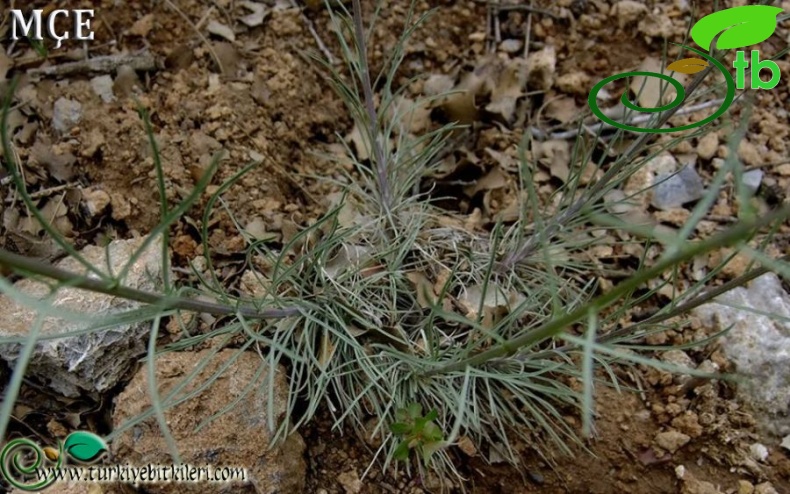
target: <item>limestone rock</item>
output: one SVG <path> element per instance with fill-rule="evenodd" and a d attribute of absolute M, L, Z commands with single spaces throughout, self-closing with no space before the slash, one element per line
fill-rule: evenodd
<path fill-rule="evenodd" d="M 739 287 L 715 299 L 722 304 L 710 303 L 695 309 L 694 313 L 706 324 L 718 331 L 733 326 L 722 342 L 726 355 L 736 366 L 737 373 L 747 378 L 739 387 L 738 391 L 742 398 L 750 403 L 763 417 L 763 423 L 769 431 L 781 436 L 790 433 L 790 376 L 787 370 L 790 366 L 790 314 L 790 296 L 784 290 L 780 279 L 774 273 L 768 273 L 754 280 L 748 288 Z M 774 318 L 763 314 L 774 314 Z"/>
<path fill-rule="evenodd" d="M 76 397 L 85 394 L 95 396 L 115 386 L 141 355 L 145 353 L 146 336 L 150 331 L 150 321 L 118 325 L 81 335 L 54 339 L 40 340 L 35 347 L 25 375 L 36 378 L 63 396 Z M 48 316 L 44 320 L 40 336 L 49 337 L 78 330 L 109 316 L 140 307 L 139 303 L 98 293 L 70 288 L 60 288 L 47 304 L 52 310 L 86 315 L 83 320 L 65 319 Z M 22 342 L 35 323 L 38 315 L 37 311 L 17 303 L 8 294 L 0 296 L 0 338 L 17 338 Z M 161 248 L 155 240 L 136 261 L 123 282 L 125 286 L 145 291 L 156 291 L 160 283 L 162 265 Z M 113 273 L 117 274 L 141 245 L 144 239 L 113 241 L 107 248 L 88 246 L 80 254 L 90 263 L 106 273 L 108 264 L 112 265 Z M 24 279 L 15 283 L 15 290 L 36 300 L 49 296 L 50 288 L 42 282 Z M 0 344 L 0 357 L 13 367 L 22 345 L 18 343 Z M 58 268 L 85 275 L 88 270 L 75 259 L 67 258 L 57 263 Z M 108 250 L 110 261 L 105 258 Z"/>

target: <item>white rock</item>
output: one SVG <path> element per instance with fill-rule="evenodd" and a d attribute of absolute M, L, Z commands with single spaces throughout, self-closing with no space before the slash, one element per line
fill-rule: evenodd
<path fill-rule="evenodd" d="M 115 386 L 141 355 L 145 354 L 146 336 L 150 331 L 150 321 L 128 323 L 81 335 L 40 341 L 36 344 L 25 375 L 38 378 L 59 394 L 68 397 L 76 397 L 84 394 L 95 395 Z M 98 293 L 70 288 L 61 288 L 46 304 L 55 310 L 86 315 L 82 320 L 62 319 L 51 316 L 44 318 L 40 336 L 53 336 L 82 329 L 88 324 L 118 313 L 138 308 L 139 303 Z M 152 242 L 130 269 L 124 282 L 125 286 L 146 291 L 156 291 L 162 272 L 161 248 L 158 242 Z M 37 320 L 37 310 L 19 305 L 7 294 L 0 296 L 0 338 L 24 339 Z M 112 241 L 108 247 L 111 262 L 107 262 L 105 247 L 88 246 L 80 253 L 89 262 L 106 273 L 108 264 L 112 265 L 113 272 L 117 274 L 141 245 L 143 239 Z M 15 289 L 29 297 L 41 299 L 49 295 L 48 285 L 24 278 L 14 284 Z M 18 343 L 0 344 L 0 357 L 13 368 L 22 346 Z M 67 258 L 57 263 L 57 267 L 83 275 L 88 271 L 74 259 Z"/>
<path fill-rule="evenodd" d="M 718 331 L 733 326 L 721 342 L 727 356 L 736 366 L 738 374 L 747 378 L 739 387 L 738 392 L 742 399 L 748 401 L 762 417 L 765 427 L 771 432 L 783 436 L 790 433 L 790 335 L 790 297 L 785 291 L 779 278 L 774 273 L 768 273 L 754 280 L 748 288 L 737 288 L 717 298 L 722 304 L 710 303 L 695 309 L 694 313 L 701 321 Z M 738 309 L 729 306 L 745 308 Z"/>
<path fill-rule="evenodd" d="M 82 114 L 82 107 L 80 103 L 62 97 L 55 101 L 53 111 L 52 124 L 55 129 L 62 133 L 66 133 L 81 120 Z"/>
<path fill-rule="evenodd" d="M 685 204 L 696 200 L 702 197 L 704 193 L 704 186 L 702 180 L 692 166 L 685 166 L 678 173 L 668 176 L 663 175 L 656 178 L 657 183 L 653 191 L 651 204 L 658 209 L 666 210 L 679 207 Z"/>
<path fill-rule="evenodd" d="M 513 54 L 521 51 L 523 47 L 523 41 L 519 39 L 507 39 L 502 42 L 499 47 L 499 50 L 506 53 Z"/>
<path fill-rule="evenodd" d="M 91 86 L 95 94 L 99 96 L 105 103 L 109 103 L 115 100 L 115 96 L 113 90 L 114 81 L 110 75 L 105 74 L 91 79 Z"/>
<path fill-rule="evenodd" d="M 752 194 L 756 193 L 760 186 L 764 175 L 763 171 L 759 169 L 754 169 L 743 173 L 742 178 L 742 182 L 746 187 L 748 191 Z"/>
<path fill-rule="evenodd" d="M 769 452 L 765 445 L 759 443 L 755 443 L 750 446 L 750 453 L 753 459 L 757 461 L 764 462 L 768 458 Z"/>

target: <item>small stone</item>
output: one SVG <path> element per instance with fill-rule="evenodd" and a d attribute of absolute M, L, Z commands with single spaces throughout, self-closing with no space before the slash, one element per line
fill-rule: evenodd
<path fill-rule="evenodd" d="M 770 482 L 764 482 L 755 486 L 754 494 L 779 494 L 778 492 Z"/>
<path fill-rule="evenodd" d="M 672 426 L 683 433 L 688 435 L 693 438 L 701 437 L 703 433 L 703 428 L 699 422 L 699 418 L 697 414 L 691 411 L 686 411 L 681 415 L 673 419 L 671 423 Z"/>
<path fill-rule="evenodd" d="M 790 435 L 788 435 L 784 437 L 781 443 L 781 447 L 789 451 L 790 451 Z"/>
<path fill-rule="evenodd" d="M 658 433 L 655 438 L 656 444 L 663 449 L 671 453 L 673 453 L 687 444 L 691 438 L 687 435 L 674 430 L 670 430 L 664 432 Z"/>
<path fill-rule="evenodd" d="M 642 205 L 642 210 L 645 210 L 650 202 L 652 191 L 651 187 L 657 182 L 656 176 L 667 176 L 673 174 L 677 169 L 678 163 L 674 156 L 668 153 L 663 153 L 652 158 L 648 161 L 627 179 L 623 191 L 625 195 L 629 198 L 629 202 Z"/>
<path fill-rule="evenodd" d="M 55 102 L 53 111 L 52 124 L 55 129 L 62 133 L 66 133 L 81 120 L 82 114 L 82 108 L 81 103 L 61 97 Z"/>
<path fill-rule="evenodd" d="M 574 94 L 586 94 L 589 90 L 590 77 L 585 73 L 580 71 L 576 71 L 561 75 L 556 82 L 556 86 L 563 92 Z"/>
<path fill-rule="evenodd" d="M 458 441 L 458 448 L 468 456 L 475 456 L 477 451 L 475 446 L 471 439 L 467 436 L 461 436 Z"/>
<path fill-rule="evenodd" d="M 754 460 L 758 461 L 763 462 L 768 458 L 769 453 L 767 447 L 760 443 L 755 443 L 750 446 L 750 454 Z"/>
<path fill-rule="evenodd" d="M 739 145 L 737 153 L 739 157 L 743 162 L 745 164 L 749 166 L 757 166 L 763 163 L 762 157 L 760 152 L 754 144 L 747 139 L 743 139 Z"/>
<path fill-rule="evenodd" d="M 90 216 L 95 216 L 101 213 L 109 206 L 111 199 L 108 193 L 100 189 L 88 189 L 83 192 L 83 197 L 87 209 Z"/>
<path fill-rule="evenodd" d="M 678 173 L 669 176 L 665 175 L 657 176 L 656 181 L 658 182 L 653 191 L 651 203 L 654 207 L 664 210 L 679 207 L 685 204 L 696 200 L 702 197 L 704 193 L 704 186 L 702 180 L 694 169 L 689 166 L 685 166 Z"/>
<path fill-rule="evenodd" d="M 538 485 L 543 485 L 545 482 L 545 478 L 542 474 L 538 472 L 533 470 L 529 470 L 528 473 L 529 477 L 531 481 Z"/>
<path fill-rule="evenodd" d="M 521 51 L 523 47 L 523 41 L 519 39 L 507 39 L 502 42 L 499 47 L 499 50 L 506 53 L 513 54 L 517 53 Z"/>
<path fill-rule="evenodd" d="M 738 489 L 737 494 L 753 494 L 755 489 L 754 485 L 750 482 L 746 480 L 738 480 Z"/>
<path fill-rule="evenodd" d="M 139 82 L 136 72 L 133 68 L 128 65 L 122 65 L 117 69 L 117 73 L 113 85 L 113 89 L 114 93 L 124 97 L 131 95 L 134 88 Z"/>
<path fill-rule="evenodd" d="M 342 473 L 337 477 L 338 481 L 343 488 L 347 494 L 357 494 L 361 491 L 362 487 L 362 483 L 360 479 L 356 470 L 350 470 Z"/>
<path fill-rule="evenodd" d="M 710 132 L 698 140 L 696 151 L 699 157 L 704 159 L 709 160 L 715 156 L 719 145 L 719 138 L 716 132 Z"/>
<path fill-rule="evenodd" d="M 764 175 L 763 171 L 759 169 L 754 169 L 743 173 L 742 178 L 742 182 L 749 192 L 752 194 L 756 193 L 760 186 Z"/>
<path fill-rule="evenodd" d="M 527 65 L 528 81 L 529 85 L 537 90 L 549 90 L 553 84 L 556 67 L 556 52 L 554 47 L 550 45 L 531 55 L 527 61 Z"/>
<path fill-rule="evenodd" d="M 674 32 L 675 28 L 671 18 L 669 16 L 662 14 L 643 17 L 638 24 L 638 30 L 647 36 L 655 38 L 671 38 Z"/>
<path fill-rule="evenodd" d="M 202 274 L 206 271 L 208 263 L 206 257 L 202 256 L 196 256 L 191 262 L 192 269 L 193 267 L 197 272 Z"/>
<path fill-rule="evenodd" d="M 638 20 L 648 13 L 648 9 L 644 4 L 633 0 L 623 0 L 614 5 L 612 10 L 614 15 L 618 20 L 618 25 L 621 29 L 629 24 Z"/>
<path fill-rule="evenodd" d="M 115 100 L 113 89 L 114 81 L 110 75 L 104 75 L 93 78 L 90 82 L 94 93 L 100 97 L 104 103 L 109 103 Z"/>

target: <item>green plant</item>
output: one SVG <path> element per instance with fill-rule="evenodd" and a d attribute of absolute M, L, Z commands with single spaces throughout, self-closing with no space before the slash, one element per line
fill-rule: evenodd
<path fill-rule="evenodd" d="M 729 173 L 737 177 L 743 170 L 735 152 L 749 121 L 731 122 L 725 113 L 719 126 L 730 128 L 729 156 L 682 228 L 668 236 L 652 225 L 633 224 L 611 210 L 627 204 L 629 197 L 611 203 L 605 198 L 661 152 L 714 129 L 709 127 L 679 136 L 640 136 L 625 146 L 628 135 L 620 130 L 606 141 L 600 132 L 587 139 L 581 121 L 573 148 L 571 172 L 566 184 L 543 202 L 534 184 L 536 143 L 527 131 L 519 141 L 519 166 L 514 180 L 520 218 L 512 223 L 497 222 L 487 231 L 469 229 L 419 190 L 422 179 L 433 172 L 459 126 L 452 124 L 413 137 L 407 130 L 415 106 L 400 104 L 409 84 L 395 84 L 408 38 L 428 18 L 408 10 L 403 37 L 388 51 L 379 74 L 371 73 L 360 0 L 353 0 L 351 12 L 341 3 L 327 7 L 346 66 L 338 68 L 317 57 L 362 135 L 369 161 L 346 149 L 353 166 L 325 214 L 281 245 L 248 237 L 247 264 L 268 267 L 253 271 L 265 293 L 255 298 L 230 293 L 214 273 L 210 255 L 208 273 L 197 288 L 166 283 L 162 293 L 139 293 L 123 286 L 123 276 L 112 276 L 86 263 L 98 278 L 80 276 L 0 250 L 0 262 L 21 272 L 50 279 L 54 290 L 69 285 L 148 303 L 144 308 L 103 320 L 90 320 L 80 332 L 91 332 L 128 319 L 152 321 L 147 359 L 154 407 L 111 433 L 108 440 L 154 415 L 167 437 L 163 410 L 198 394 L 208 383 L 189 393 L 182 392 L 202 369 L 198 367 L 165 396 L 158 395 L 153 370 L 156 357 L 163 352 L 184 350 L 216 337 L 224 343 L 241 340 L 237 353 L 257 349 L 269 370 L 267 382 L 250 384 L 272 392 L 277 367 L 285 366 L 290 381 L 288 412 L 292 426 L 269 415 L 269 425 L 281 438 L 312 419 L 320 407 L 328 409 L 338 426 L 348 426 L 365 436 L 370 417 L 377 419 L 374 434 L 381 437 L 385 466 L 416 451 L 419 465 L 458 474 L 451 447 L 462 434 L 478 445 L 502 444 L 505 458 L 515 464 L 520 459 L 513 438 L 520 438 L 551 461 L 552 451 L 571 452 L 592 429 L 595 386 L 619 386 L 613 367 L 643 363 L 672 371 L 672 367 L 642 354 L 644 336 L 681 326 L 677 316 L 722 292 L 709 285 L 738 250 L 751 252 L 765 266 L 786 271 L 785 260 L 770 259 L 760 253 L 779 224 L 790 216 L 790 206 L 757 216 L 743 187 L 737 187 L 740 221 L 713 237 L 692 240 L 696 228 L 714 203 Z M 157 337 L 161 321 L 186 310 L 229 316 L 224 325 L 205 334 L 186 333 L 179 342 L 160 348 Z M 624 281 L 607 290 L 597 280 L 610 274 L 585 252 L 601 245 L 638 250 L 637 267 L 619 274 Z M 163 218 L 153 233 L 164 233 L 207 187 L 218 159 L 184 201 L 172 208 L 167 204 L 153 131 L 143 111 L 142 118 L 153 149 Z M 685 263 L 726 245 L 738 248 L 699 280 L 686 284 L 680 272 Z M 206 204 L 200 227 L 205 251 L 210 254 L 208 229 L 219 205 L 233 217 L 221 198 L 254 164 L 249 164 L 220 186 Z M 646 321 L 622 326 L 621 318 L 669 286 L 673 300 Z M 1 126 L 5 163 L 25 204 L 36 212 L 17 169 L 6 125 L 8 94 Z M 27 364 L 23 357 L 17 365 L 0 412 L 0 433 L 4 432 Z M 686 87 L 687 103 L 722 88 L 698 90 L 708 72 L 703 71 Z M 588 161 L 603 173 L 588 187 L 580 180 Z M 39 338 L 34 328 L 28 338 L 0 342 L 23 344 L 28 352 Z M 583 430 L 576 430 L 563 418 L 570 412 L 583 416 Z M 680 108 L 658 114 L 646 125 L 661 126 Z M 46 301 L 28 301 L 45 316 L 56 315 Z M 26 299 L 0 278 L 0 291 L 19 300 Z M 48 231 L 78 260 L 80 255 L 50 227 Z M 741 284 L 766 267 L 760 267 L 738 279 Z M 178 445 L 169 441 L 171 454 L 178 459 Z M 208 381 L 232 367 L 233 359 Z M 295 413 L 301 400 L 304 413 Z"/>
<path fill-rule="evenodd" d="M 442 431 L 434 422 L 438 417 L 438 413 L 435 409 L 422 416 L 422 406 L 417 403 L 412 403 L 406 408 L 397 410 L 395 415 L 397 422 L 390 424 L 390 431 L 401 439 L 393 453 L 393 459 L 404 461 L 408 460 L 411 451 L 416 450 L 426 468 L 429 464 L 431 455 L 441 447 L 444 439 Z"/>

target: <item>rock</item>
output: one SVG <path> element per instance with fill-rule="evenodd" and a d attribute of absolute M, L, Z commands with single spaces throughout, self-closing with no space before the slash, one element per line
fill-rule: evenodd
<path fill-rule="evenodd" d="M 687 353 L 681 350 L 674 349 L 664 352 L 660 355 L 661 360 L 675 367 L 677 372 L 672 379 L 679 384 L 684 384 L 692 378 L 689 374 L 683 373 L 683 370 L 692 370 L 696 368 L 694 361 L 689 357 Z"/>
<path fill-rule="evenodd" d="M 708 132 L 706 135 L 699 139 L 696 151 L 699 157 L 704 159 L 709 160 L 715 156 L 718 150 L 719 142 L 719 138 L 716 132 Z"/>
<path fill-rule="evenodd" d="M 684 465 L 678 465 L 675 469 L 676 476 L 681 482 L 680 494 L 722 494 L 722 491 L 710 482 L 698 480 L 690 471 L 686 469 Z"/>
<path fill-rule="evenodd" d="M 690 436 L 674 430 L 669 430 L 667 431 L 658 433 L 655 438 L 655 443 L 660 447 L 668 452 L 673 453 L 687 444 L 690 440 Z"/>
<path fill-rule="evenodd" d="M 755 489 L 754 485 L 750 482 L 746 480 L 738 480 L 738 487 L 737 494 L 753 494 Z"/>
<path fill-rule="evenodd" d="M 462 452 L 468 456 L 472 457 L 476 455 L 477 451 L 475 446 L 472 440 L 467 436 L 463 436 L 458 439 L 457 445 Z"/>
<path fill-rule="evenodd" d="M 123 65 L 118 67 L 116 76 L 114 80 L 113 87 L 114 94 L 118 95 L 121 97 L 126 97 L 132 94 L 135 86 L 139 84 L 139 79 L 134 69 L 128 65 Z"/>
<path fill-rule="evenodd" d="M 780 279 L 771 272 L 753 280 L 749 288 L 739 287 L 717 298 L 720 303 L 709 303 L 692 311 L 702 323 L 720 331 L 732 326 L 731 331 L 721 340 L 725 355 L 735 364 L 738 374 L 747 378 L 738 387 L 738 393 L 743 400 L 749 402 L 762 419 L 763 424 L 769 432 L 782 436 L 790 434 L 790 374 L 786 371 L 790 363 L 790 308 L 790 297 L 784 290 Z M 776 318 L 761 314 L 776 314 Z"/>
<path fill-rule="evenodd" d="M 269 367 L 256 353 L 227 349 L 214 354 L 209 350 L 198 352 L 171 352 L 157 356 L 156 369 L 159 394 L 163 398 L 201 364 L 205 366 L 177 395 L 182 397 L 200 388 L 224 366 L 231 365 L 196 395 L 163 412 L 184 464 L 195 466 L 237 467 L 246 469 L 247 481 L 255 486 L 255 493 L 305 493 L 306 464 L 303 457 L 305 444 L 299 433 L 292 433 L 279 444 L 274 444 L 274 436 L 268 425 L 269 412 L 273 414 L 277 426 L 288 417 L 287 403 L 289 388 L 283 371 L 279 367 L 273 379 L 274 390 L 270 397 L 267 387 Z M 126 430 L 110 444 L 116 463 L 138 465 L 164 465 L 173 464 L 167 446 L 154 416 Z M 126 388 L 116 399 L 113 421 L 116 430 L 129 420 L 147 411 L 151 406 L 146 368 L 141 368 Z M 172 483 L 168 484 L 145 484 L 146 492 L 153 494 L 206 493 L 206 483 Z M 223 484 L 227 492 L 241 492 L 241 483 Z M 218 486 L 211 492 L 224 492 Z"/>
<path fill-rule="evenodd" d="M 553 84 L 556 67 L 556 52 L 554 47 L 550 45 L 541 50 L 530 55 L 527 61 L 527 70 L 529 87 L 539 90 L 549 90 Z"/>
<path fill-rule="evenodd" d="M 642 210 L 646 210 L 651 198 L 652 192 L 651 188 L 656 182 L 656 176 L 659 175 L 665 176 L 674 173 L 677 169 L 677 160 L 670 153 L 663 153 L 650 159 L 630 176 L 627 180 L 623 190 L 625 195 L 631 203 L 638 203 L 642 205 Z"/>
<path fill-rule="evenodd" d="M 34 349 L 26 374 L 38 378 L 56 392 L 67 397 L 77 397 L 84 393 L 95 396 L 114 387 L 145 351 L 146 337 L 150 330 L 150 321 L 116 325 L 111 328 L 80 335 L 39 341 Z M 67 311 L 73 314 L 84 314 L 90 321 L 49 317 L 44 319 L 41 336 L 52 336 L 75 331 L 108 316 L 140 307 L 139 303 L 102 294 L 69 288 L 61 288 L 47 304 L 56 311 Z M 145 291 L 155 291 L 162 274 L 162 252 L 158 242 L 152 242 L 130 269 L 124 282 L 125 286 Z M 0 296 L 0 337 L 24 339 L 37 318 L 37 311 L 18 305 L 7 296 Z M 108 247 L 110 262 L 106 258 L 106 251 L 104 247 L 88 246 L 80 254 L 89 262 L 103 272 L 107 272 L 107 265 L 111 263 L 113 272 L 117 274 L 144 240 L 140 239 L 112 241 Z M 29 297 L 40 299 L 49 295 L 49 286 L 26 278 L 15 283 L 15 289 Z M 22 345 L 14 343 L 0 345 L 0 357 L 13 367 Z M 87 270 L 73 258 L 67 258 L 55 264 L 58 268 L 85 275 Z"/>
<path fill-rule="evenodd" d="M 654 188 L 651 203 L 655 207 L 659 209 L 665 210 L 682 206 L 682 205 L 696 200 L 702 197 L 704 193 L 704 186 L 702 180 L 693 167 L 685 166 L 678 173 L 671 175 L 661 175 L 656 178 L 657 184 Z"/>
<path fill-rule="evenodd" d="M 114 81 L 110 75 L 105 74 L 94 78 L 90 81 L 93 92 L 97 95 L 106 103 L 110 103 L 115 100 L 113 89 Z"/>
<path fill-rule="evenodd" d="M 102 189 L 94 188 L 90 188 L 82 191 L 85 208 L 88 210 L 88 214 L 92 217 L 102 213 L 109 205 L 111 201 L 110 195 Z"/>
<path fill-rule="evenodd" d="M 499 50 L 506 53 L 513 54 L 520 52 L 523 48 L 523 41 L 519 39 L 507 39 L 502 42 L 499 47 Z"/>
<path fill-rule="evenodd" d="M 338 483 L 343 487 L 346 494 L 357 494 L 361 491 L 362 487 L 362 483 L 355 469 L 341 473 L 338 477 Z"/>
<path fill-rule="evenodd" d="M 748 166 L 758 166 L 764 164 L 764 155 L 765 149 L 762 154 L 755 145 L 747 139 L 744 139 L 740 141 L 737 153 L 738 157 Z"/>
<path fill-rule="evenodd" d="M 764 482 L 755 486 L 754 494 L 779 494 L 778 492 L 770 482 Z"/>
<path fill-rule="evenodd" d="M 58 131 L 62 133 L 66 133 L 81 120 L 82 114 L 82 104 L 62 97 L 55 101 L 53 110 L 52 123 L 53 127 Z"/>
<path fill-rule="evenodd" d="M 657 38 L 671 38 L 675 31 L 675 27 L 670 17 L 663 14 L 653 14 L 653 15 L 642 17 L 638 25 L 638 31 L 650 37 Z"/>
<path fill-rule="evenodd" d="M 746 187 L 748 191 L 752 194 L 756 193 L 760 186 L 764 175 L 763 171 L 759 169 L 754 169 L 743 173 L 742 178 L 742 182 Z"/>
<path fill-rule="evenodd" d="M 763 462 L 769 457 L 769 452 L 765 445 L 759 443 L 755 443 L 750 446 L 750 454 L 755 461 Z"/>
<path fill-rule="evenodd" d="M 623 0 L 616 3 L 612 9 L 612 15 L 617 18 L 619 28 L 622 29 L 629 24 L 633 23 L 640 19 L 648 13 L 647 6 L 639 2 L 631 0 Z"/>
<path fill-rule="evenodd" d="M 556 85 L 563 92 L 574 94 L 587 94 L 590 89 L 590 78 L 586 73 L 579 71 L 575 71 L 564 74 L 557 78 Z"/>

